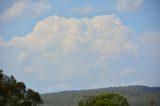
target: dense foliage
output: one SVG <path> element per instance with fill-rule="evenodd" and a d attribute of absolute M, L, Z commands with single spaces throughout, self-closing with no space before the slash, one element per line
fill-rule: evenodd
<path fill-rule="evenodd" d="M 39 93 L 34 91 L 35 90 L 30 89 L 26 89 L 26 87 L 24 83 L 22 82 L 17 82 L 15 78 L 12 76 L 10 76 L 10 77 L 3 74 L 2 70 L 0 70 L 0 105 L 3 106 L 36 106 L 38 104 L 42 103 L 41 97 L 40 97 Z"/>
<path fill-rule="evenodd" d="M 85 99 L 80 101 L 79 104 L 79 106 L 129 106 L 129 105 L 126 98 L 118 94 L 114 93 L 105 93 L 101 94 L 97 96 L 93 95 L 95 96 L 90 96 L 86 98 Z"/>
<path fill-rule="evenodd" d="M 79 101 L 83 100 L 86 97 L 94 95 L 98 95 L 102 93 L 117 93 L 125 97 L 131 106 L 160 106 L 160 87 L 155 87 L 137 86 L 127 86 L 125 87 L 112 87 L 108 88 L 94 89 L 88 90 L 70 91 L 65 91 L 53 93 L 44 94 L 43 93 L 42 98 L 44 102 L 41 106 L 78 106 Z"/>

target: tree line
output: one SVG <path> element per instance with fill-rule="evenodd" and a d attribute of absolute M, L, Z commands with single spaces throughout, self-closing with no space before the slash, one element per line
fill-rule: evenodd
<path fill-rule="evenodd" d="M 130 106 L 126 98 L 116 93 L 103 93 L 99 95 L 94 95 L 87 97 L 83 99 L 79 102 L 79 106 Z"/>
<path fill-rule="evenodd" d="M 39 93 L 29 88 L 27 89 L 24 83 L 23 82 L 19 82 L 13 77 L 15 76 L 8 76 L 4 74 L 3 75 L 3 70 L 0 70 L 0 105 L 3 106 L 36 106 L 38 104 L 44 103 L 43 102 L 41 98 Z"/>

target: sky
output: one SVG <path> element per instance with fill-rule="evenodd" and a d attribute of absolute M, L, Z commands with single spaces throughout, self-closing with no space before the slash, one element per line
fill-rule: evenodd
<path fill-rule="evenodd" d="M 159 21 L 160 17 L 160 0 L 0 0 L 0 67 L 5 74 L 14 76 L 17 80 L 26 83 L 27 88 L 31 88 L 41 93 L 54 92 L 68 90 L 76 90 L 100 88 L 119 86 L 137 85 L 152 86 L 160 86 L 160 47 L 160 25 Z"/>

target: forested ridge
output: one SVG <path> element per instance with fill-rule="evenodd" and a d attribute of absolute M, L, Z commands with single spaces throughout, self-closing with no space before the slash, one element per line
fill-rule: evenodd
<path fill-rule="evenodd" d="M 41 95 L 44 102 L 41 106 L 78 106 L 79 101 L 85 97 L 87 96 L 96 95 L 103 93 L 110 92 L 117 93 L 127 98 L 128 101 L 131 106 L 160 106 L 160 87 L 156 87 L 138 86 L 137 85 L 135 86 L 117 87 L 104 88 L 96 89 L 85 90 L 73 91 L 65 91 L 53 93 L 50 93 Z"/>

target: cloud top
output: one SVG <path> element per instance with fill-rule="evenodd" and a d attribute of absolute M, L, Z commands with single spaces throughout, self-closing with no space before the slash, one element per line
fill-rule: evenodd
<path fill-rule="evenodd" d="M 68 18 L 56 16 L 51 16 L 41 21 L 34 27 L 33 32 L 32 32 L 28 34 L 24 37 L 14 37 L 11 41 L 13 44 L 20 43 L 20 42 L 25 44 L 26 45 L 31 48 L 43 50 L 47 48 L 53 48 L 60 49 L 66 52 L 72 52 L 78 48 L 80 46 L 85 46 L 87 43 L 90 49 L 91 48 L 96 51 L 105 55 L 105 54 L 109 54 L 109 56 L 114 54 L 116 55 L 124 51 L 129 51 L 133 49 L 133 47 L 132 43 L 128 40 L 128 36 L 127 35 L 130 31 L 128 27 L 122 24 L 118 18 L 113 15 L 108 15 L 110 16 L 105 15 L 107 16 L 98 16 L 91 19 L 87 18 L 80 19 L 72 18 Z"/>

